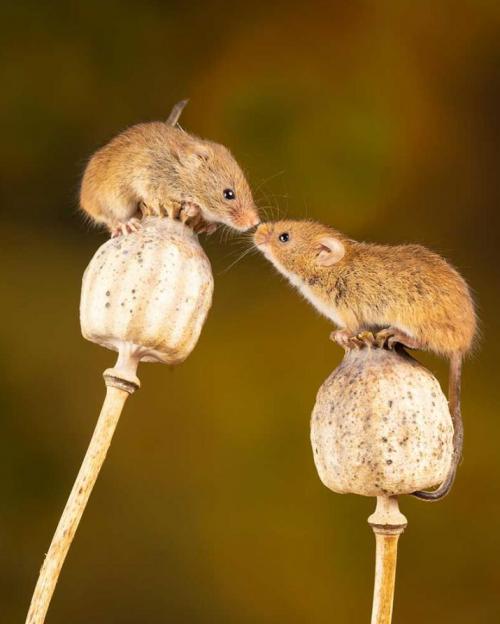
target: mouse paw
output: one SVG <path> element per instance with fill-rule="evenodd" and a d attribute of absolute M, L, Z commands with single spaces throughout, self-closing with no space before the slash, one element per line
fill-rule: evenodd
<path fill-rule="evenodd" d="M 181 205 L 181 209 L 179 214 L 179 218 L 182 222 L 193 230 L 196 234 L 205 233 L 209 235 L 216 231 L 217 227 L 217 224 L 207 222 L 203 217 L 200 206 L 193 202 L 184 201 Z"/>
<path fill-rule="evenodd" d="M 158 217 L 171 216 L 170 211 L 171 210 L 170 206 L 166 206 L 158 200 L 154 199 L 148 199 L 148 201 L 141 201 L 140 206 L 141 213 L 145 217 Z"/>
<path fill-rule="evenodd" d="M 185 201 L 180 203 L 180 208 L 177 219 L 178 217 L 182 222 L 191 227 L 195 224 L 196 220 L 201 217 L 201 209 L 199 205 L 193 202 Z M 192 222 L 188 223 L 189 220 L 192 220 Z"/>
<path fill-rule="evenodd" d="M 343 329 L 334 331 L 330 334 L 330 339 L 347 351 L 361 348 L 365 345 L 359 338 L 356 334 L 353 334 L 347 330 Z"/>
<path fill-rule="evenodd" d="M 356 336 L 357 341 L 361 342 L 364 348 L 365 347 L 370 348 L 376 346 L 376 340 L 374 334 L 370 331 L 365 331 L 358 333 Z"/>
<path fill-rule="evenodd" d="M 348 351 L 355 349 L 371 348 L 371 347 L 376 346 L 376 342 L 375 337 L 371 331 L 365 331 L 355 334 L 352 333 L 347 330 L 338 330 L 331 333 L 330 339 L 335 342 L 345 350 Z"/>
<path fill-rule="evenodd" d="M 403 331 L 392 327 L 376 332 L 375 341 L 378 347 L 392 350 L 399 344 L 410 349 L 418 349 L 422 347 L 417 340 Z"/>
<path fill-rule="evenodd" d="M 119 224 L 111 230 L 111 237 L 115 238 L 122 235 L 126 235 L 140 230 L 142 226 L 140 220 L 136 218 L 130 218 L 127 222 Z"/>

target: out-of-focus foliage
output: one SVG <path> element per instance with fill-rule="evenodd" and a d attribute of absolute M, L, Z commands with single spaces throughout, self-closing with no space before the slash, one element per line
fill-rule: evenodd
<path fill-rule="evenodd" d="M 102 370 L 113 363 L 113 354 L 83 341 L 78 324 L 79 285 L 83 268 L 105 235 L 89 228 L 77 213 L 77 183 L 88 154 L 119 130 L 138 121 L 165 118 L 175 100 L 192 98 L 182 120 L 186 129 L 229 145 L 248 172 L 259 202 L 269 215 L 307 216 L 330 223 L 357 238 L 383 242 L 418 241 L 443 253 L 461 269 L 477 293 L 483 336 L 479 351 L 465 366 L 463 410 L 466 428 L 465 456 L 452 496 L 431 506 L 408 498 L 401 502 L 410 524 L 401 542 L 395 617 L 397 622 L 491 623 L 499 620 L 500 536 L 495 524 L 499 513 L 498 323 L 500 39 L 500 6 L 491 0 L 271 3 L 88 1 L 77 3 L 5 2 L 2 7 L 1 184 L 2 222 L 1 269 L 0 514 L 0 608 L 2 624 L 23 622 L 38 569 L 89 439 L 103 396 Z M 373 539 L 366 522 L 374 501 L 328 493 L 315 474 L 308 437 L 308 421 L 317 388 L 340 359 L 340 350 L 327 340 L 330 327 L 258 257 L 250 256 L 224 271 L 248 245 L 246 238 L 216 235 L 205 244 L 216 276 L 215 302 L 197 349 L 186 363 L 174 370 L 146 363 L 139 368 L 143 388 L 129 403 L 63 572 L 49 615 L 50 622 L 80 624 L 181 622 L 187 624 L 215 622 L 287 624 L 368 621 L 372 589 Z M 428 356 L 422 359 L 445 380 L 445 365 Z"/>

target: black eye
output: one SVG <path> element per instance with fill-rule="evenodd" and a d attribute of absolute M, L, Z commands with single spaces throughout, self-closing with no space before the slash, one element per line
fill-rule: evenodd
<path fill-rule="evenodd" d="M 289 234 L 290 233 L 284 232 L 278 236 L 280 242 L 284 243 L 288 242 L 290 237 Z"/>
<path fill-rule="evenodd" d="M 223 195 L 225 199 L 230 200 L 231 200 L 235 199 L 236 196 L 234 191 L 232 189 L 228 188 L 223 191 Z"/>

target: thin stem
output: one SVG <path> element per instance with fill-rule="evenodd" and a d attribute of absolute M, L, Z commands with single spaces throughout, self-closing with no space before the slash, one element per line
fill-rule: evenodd
<path fill-rule="evenodd" d="M 43 624 L 62 567 L 91 493 L 105 458 L 124 405 L 128 397 L 140 384 L 135 376 L 138 360 L 130 351 L 120 352 L 116 368 L 105 371 L 104 375 L 107 387 L 105 399 L 90 443 L 73 487 L 59 522 L 39 575 L 25 624 Z"/>
<path fill-rule="evenodd" d="M 371 624 L 390 624 L 392 620 L 397 558 L 397 547 L 399 537 L 404 530 L 407 524 L 405 516 L 399 512 L 398 503 L 396 497 L 378 497 L 376 511 L 369 517 L 368 521 L 375 534 L 376 542 L 376 560 L 373 602 Z"/>

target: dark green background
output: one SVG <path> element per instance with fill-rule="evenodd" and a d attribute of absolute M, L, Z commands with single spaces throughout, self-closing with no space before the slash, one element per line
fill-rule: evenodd
<path fill-rule="evenodd" d="M 451 497 L 434 506 L 405 498 L 400 504 L 410 523 L 401 543 L 394 622 L 489 623 L 500 620 L 498 410 L 498 317 L 500 65 L 500 5 L 495 1 L 264 2 L 87 2 L 7 2 L 2 5 L 1 148 L 0 367 L 0 619 L 3 624 L 23 622 L 37 573 L 89 439 L 103 396 L 102 370 L 113 363 L 113 354 L 81 339 L 77 317 L 81 273 L 105 235 L 87 226 L 77 211 L 78 182 L 88 155 L 114 134 L 134 122 L 165 118 L 175 100 L 192 98 L 183 118 L 185 129 L 229 145 L 248 172 L 258 200 L 268 213 L 320 219 L 359 239 L 386 242 L 418 241 L 444 254 L 463 272 L 477 294 L 483 337 L 477 353 L 465 366 L 463 408 L 466 430 L 465 456 Z M 330 328 L 259 256 L 249 256 L 225 272 L 249 241 L 216 235 L 204 244 L 213 264 L 216 283 L 214 304 L 195 353 L 178 369 L 144 363 L 139 369 L 142 389 L 129 403 L 63 572 L 47 621 L 53 624 L 260 623 L 313 624 L 370 621 L 374 543 L 366 521 L 375 501 L 329 493 L 316 476 L 308 439 L 308 421 L 317 388 L 341 358 L 341 351 L 328 340 Z M 431 357 L 422 358 L 445 381 L 446 365 Z"/>

